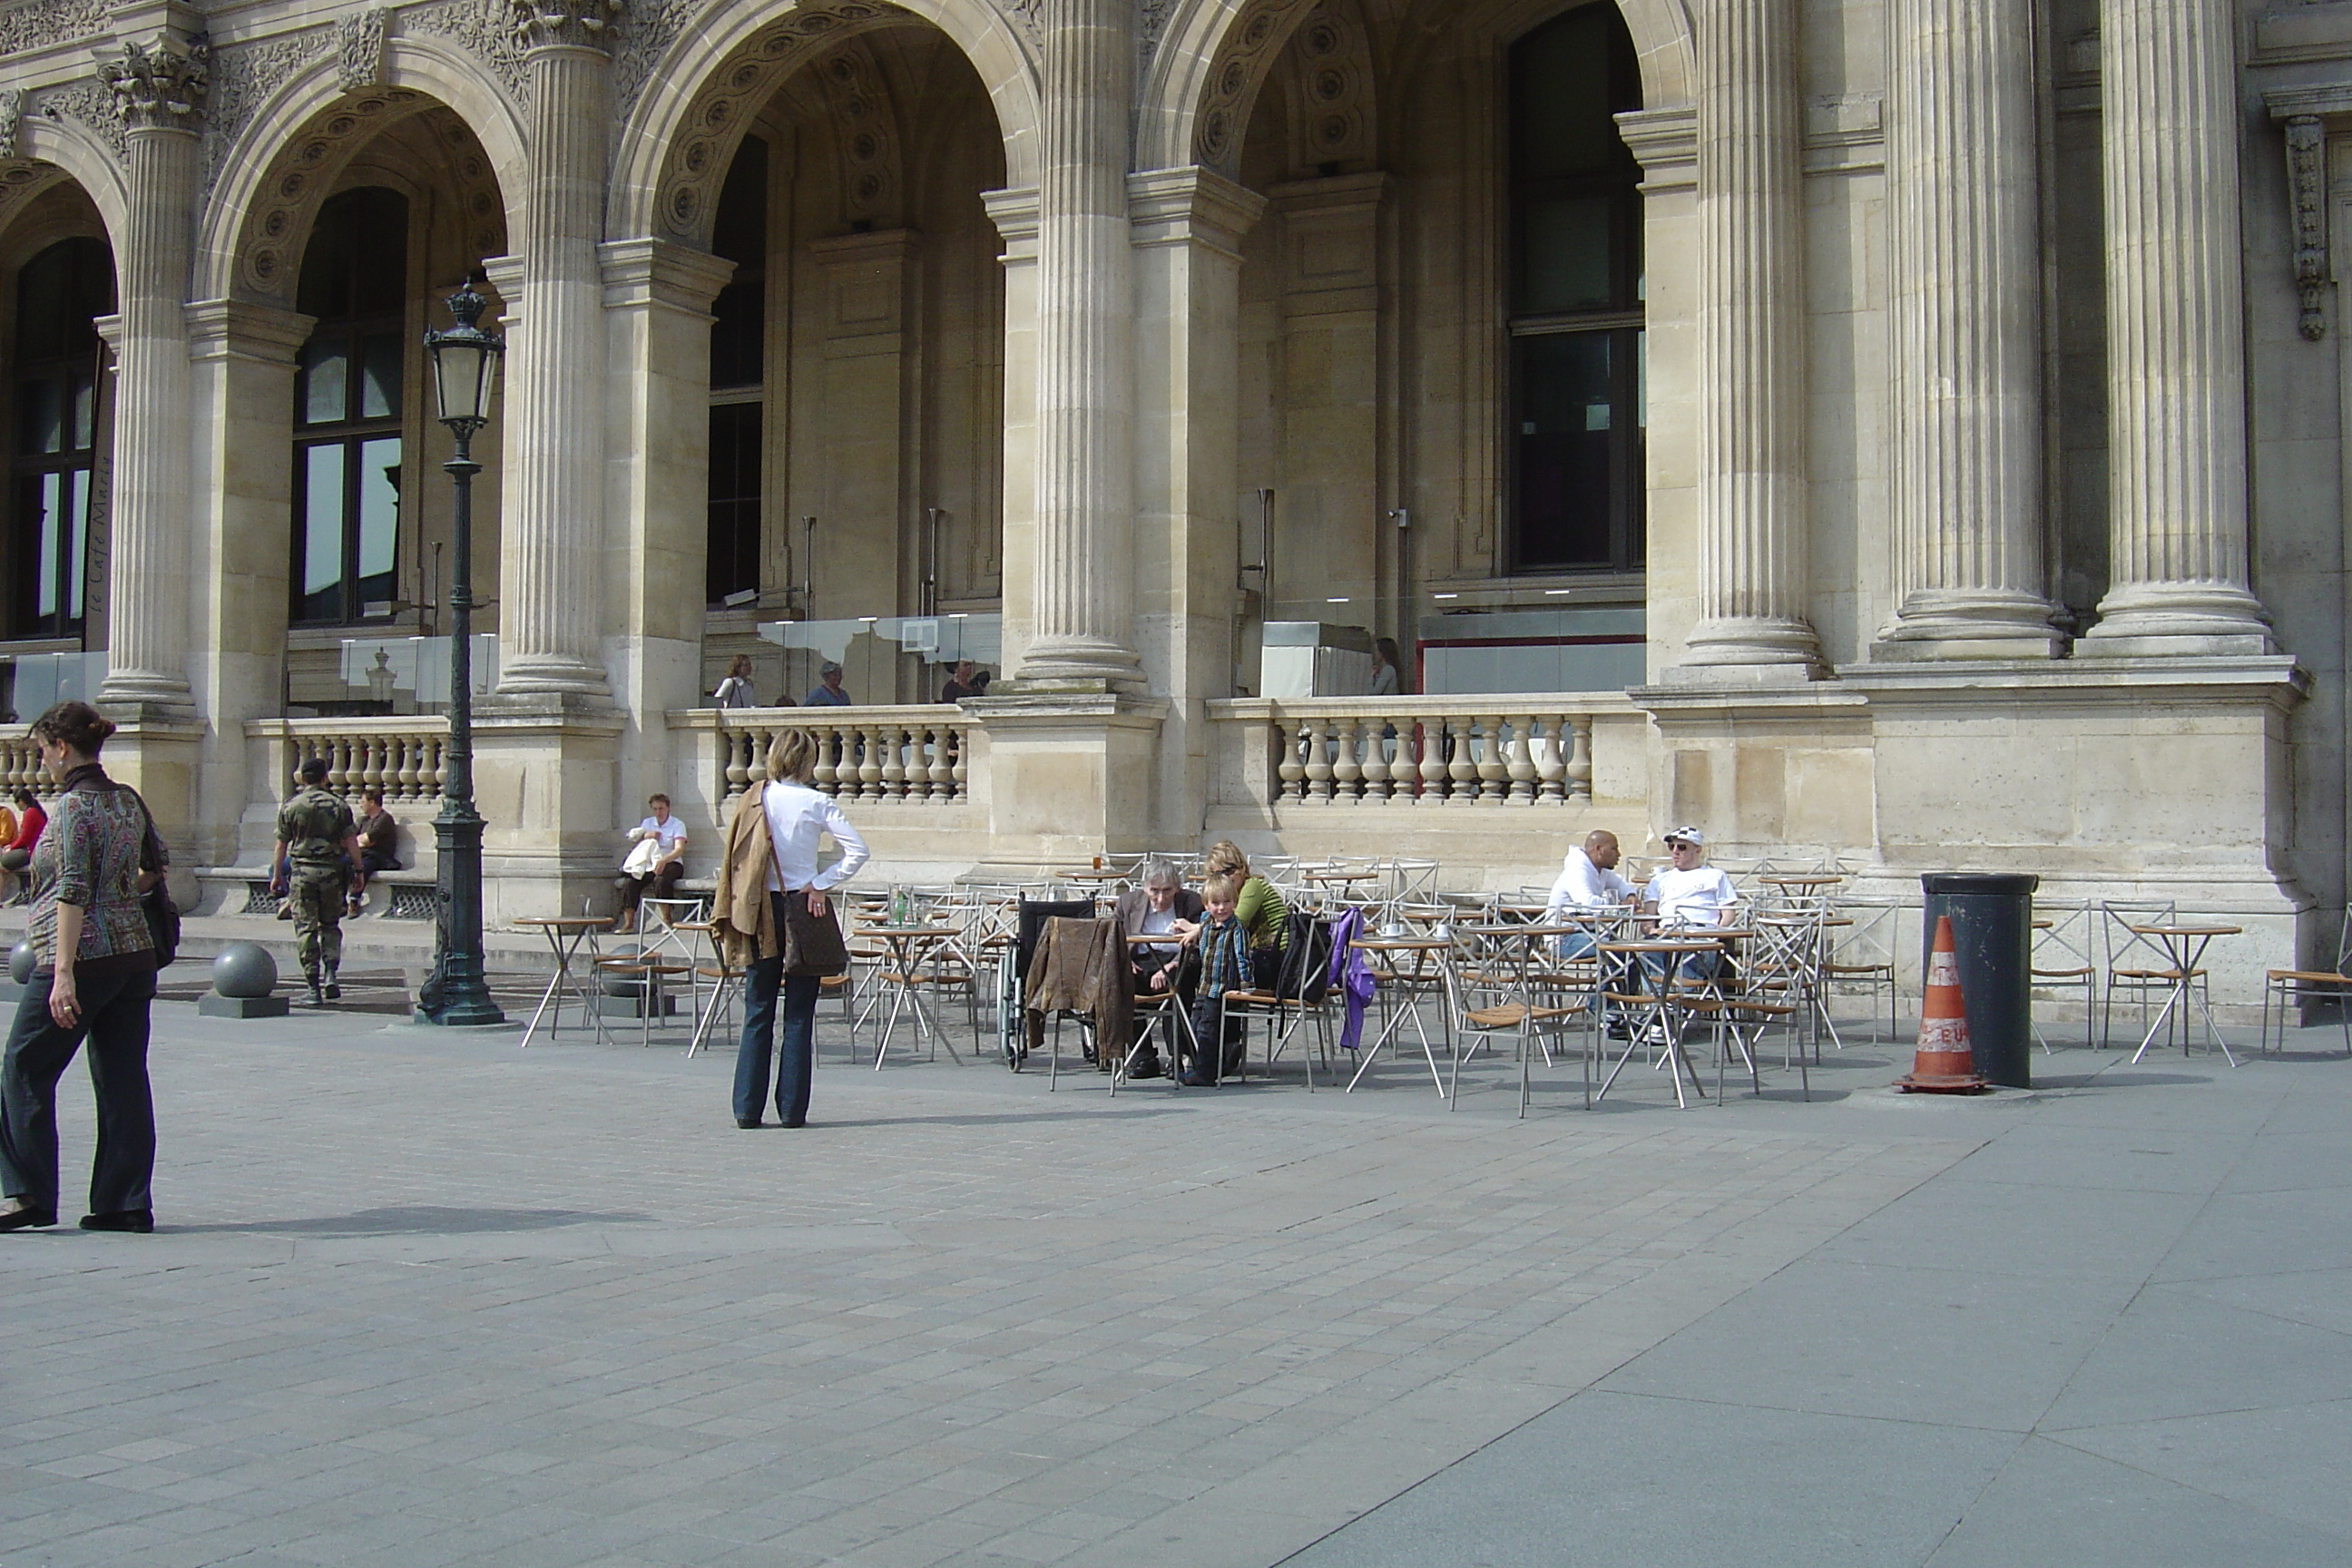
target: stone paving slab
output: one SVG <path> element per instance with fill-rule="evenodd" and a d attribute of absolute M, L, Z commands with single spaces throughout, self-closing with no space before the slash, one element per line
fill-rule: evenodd
<path fill-rule="evenodd" d="M 830 1015 L 812 1129 L 740 1132 L 728 1113 L 729 1058 L 571 1043 L 517 1051 L 512 1030 L 467 1038 L 331 1015 L 237 1024 L 162 1005 L 154 1057 L 163 1137 L 156 1236 L 0 1236 L 0 1277 L 15 1341 L 0 1389 L 0 1564 L 156 1563 L 1273 1563 L 1345 1527 L 1674 1341 L 2038 1113 L 2041 1101 L 1922 1110 L 1874 1099 L 1893 1058 L 1862 1047 L 1817 1071 L 1815 1104 L 1785 1095 L 1678 1113 L 1654 1081 L 1588 1115 L 1571 1067 L 1551 1070 L 1527 1121 L 1514 1118 L 1516 1073 L 1491 1055 L 1473 1066 L 1457 1111 L 1407 1079 L 1360 1094 L 1307 1093 L 1297 1079 L 1205 1094 L 1142 1084 L 1111 1100 L 1091 1071 L 1046 1083 L 992 1066 L 848 1067 Z M 87 1170 L 87 1085 L 73 1078 L 65 1114 L 68 1192 Z"/>

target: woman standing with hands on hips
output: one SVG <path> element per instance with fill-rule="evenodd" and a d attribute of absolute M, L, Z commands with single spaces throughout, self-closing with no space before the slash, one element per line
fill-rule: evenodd
<path fill-rule="evenodd" d="M 823 976 L 846 968 L 838 922 L 827 893 L 866 863 L 867 847 L 832 799 L 809 785 L 817 743 L 810 731 L 790 729 L 779 734 L 768 752 L 765 784 L 740 796 L 730 818 L 715 893 L 713 920 L 730 966 L 745 970 L 744 1015 L 733 1094 L 737 1125 L 745 1129 L 760 1127 L 775 1045 L 781 991 L 782 1034 L 774 1099 L 782 1125 L 795 1129 L 806 1123 L 814 1058 L 814 1018 Z M 834 865 L 819 867 L 820 839 L 829 833 L 842 853 Z"/>
<path fill-rule="evenodd" d="M 86 1230 L 152 1231 L 151 1187 L 155 1142 L 147 1058 L 157 956 L 141 897 L 163 877 L 169 857 L 138 793 L 110 779 L 98 761 L 101 748 L 116 726 L 88 704 L 68 700 L 47 709 L 30 727 L 44 766 L 59 786 L 47 828 L 35 847 L 29 868 L 35 900 L 27 934 L 39 958 L 33 984 L 26 987 L 0 1058 L 0 1184 L 7 1197 L 0 1211 L 0 1232 L 55 1225 L 59 1183 L 56 1118 L 56 1085 L 87 1037 L 99 1129 Z"/>

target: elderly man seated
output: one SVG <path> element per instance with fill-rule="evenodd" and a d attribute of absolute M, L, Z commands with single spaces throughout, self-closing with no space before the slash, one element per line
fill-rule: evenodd
<path fill-rule="evenodd" d="M 1165 859 L 1153 858 L 1141 867 L 1138 886 L 1119 895 L 1115 912 L 1123 934 L 1129 937 L 1166 937 L 1165 942 L 1131 942 L 1128 948 L 1137 995 L 1174 993 L 1184 1008 L 1190 1008 L 1195 975 L 1192 943 L 1199 931 L 1203 908 L 1200 895 L 1181 887 L 1176 868 Z M 1140 1078 L 1159 1077 L 1163 1071 L 1155 1049 L 1148 1044 L 1138 1056 L 1132 1075 Z M 1171 1058 L 1175 1058 L 1178 1043 L 1172 1036 L 1177 1025 L 1171 1014 L 1169 1021 Z"/>
<path fill-rule="evenodd" d="M 1549 894 L 1546 911 L 1548 923 L 1558 922 L 1564 915 L 1621 909 L 1636 901 L 1633 887 L 1614 870 L 1622 857 L 1617 837 L 1604 830 L 1594 830 L 1588 835 L 1580 847 L 1570 847 Z M 1577 959 L 1592 953 L 1597 939 L 1591 931 L 1565 935 L 1559 940 L 1559 955 L 1564 959 Z"/>
<path fill-rule="evenodd" d="M 1672 864 L 1654 873 L 1643 890 L 1643 904 L 1654 910 L 1662 937 L 1726 925 L 1738 897 L 1727 873 L 1705 864 L 1705 835 L 1699 827 L 1685 825 L 1664 836 Z M 1721 963 L 1720 953 L 1695 953 L 1683 961 L 1679 973 L 1692 979 L 1714 975 Z"/>

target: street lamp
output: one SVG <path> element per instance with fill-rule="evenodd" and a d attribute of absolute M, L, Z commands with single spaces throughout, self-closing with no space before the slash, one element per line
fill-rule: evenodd
<path fill-rule="evenodd" d="M 434 968 L 419 996 L 418 1021 L 443 1026 L 485 1026 L 505 1022 L 487 990 L 483 952 L 482 844 L 485 821 L 475 807 L 472 774 L 470 650 L 471 590 L 471 479 L 481 469 L 468 451 L 473 436 L 487 425 L 503 340 L 476 326 L 486 304 L 467 281 L 448 301 L 455 329 L 427 331 L 424 342 L 432 358 L 438 418 L 455 437 L 455 454 L 443 467 L 454 480 L 453 562 L 448 604 L 451 614 L 451 684 L 442 808 L 435 822 L 437 849 L 437 917 Z"/>

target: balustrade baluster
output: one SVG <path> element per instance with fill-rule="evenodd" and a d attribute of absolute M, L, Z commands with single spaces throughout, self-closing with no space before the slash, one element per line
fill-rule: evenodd
<path fill-rule="evenodd" d="M 367 736 L 361 741 L 362 758 L 358 782 L 362 789 L 372 786 L 382 792 L 385 773 L 385 763 L 388 759 L 388 742 L 383 736 Z"/>
<path fill-rule="evenodd" d="M 813 787 L 839 799 L 839 736 L 837 729 L 831 725 L 811 726 L 815 738 L 815 762 L 812 773 Z"/>
<path fill-rule="evenodd" d="M 1357 735 L 1360 721 L 1353 717 L 1342 717 L 1334 721 L 1332 775 L 1335 800 L 1343 804 L 1356 804 L 1360 796 L 1363 771 L 1359 756 Z"/>
<path fill-rule="evenodd" d="M 963 738 L 959 726 L 941 724 L 933 729 L 929 770 L 929 795 L 930 804 L 945 805 L 959 794 L 956 785 L 962 748 Z"/>
<path fill-rule="evenodd" d="M 1302 721 L 1294 737 L 1286 726 L 1277 730 L 1280 753 L 1277 767 L 1277 798 L 1282 801 L 1305 799 L 1305 752 L 1309 742 L 1310 731 Z"/>
<path fill-rule="evenodd" d="M 857 728 L 862 740 L 862 753 L 856 769 L 859 784 L 858 799 L 862 802 L 878 802 L 885 797 L 882 784 L 884 771 L 880 755 L 882 727 L 870 722 Z"/>
<path fill-rule="evenodd" d="M 1450 794 L 1448 750 L 1454 738 L 1449 721 L 1441 716 L 1422 720 L 1416 727 L 1419 755 L 1418 769 L 1422 784 L 1417 803 L 1429 808 L 1445 805 Z"/>
<path fill-rule="evenodd" d="M 1515 805 L 1531 805 L 1535 800 L 1538 772 L 1535 755 L 1537 738 L 1537 721 L 1530 716 L 1507 717 L 1513 738 L 1505 756 L 1510 782 L 1508 803 Z"/>
<path fill-rule="evenodd" d="M 883 738 L 882 746 L 880 787 L 885 800 L 894 804 L 903 801 L 908 792 L 907 771 L 904 755 L 906 731 L 902 726 L 884 725 L 877 731 Z"/>
<path fill-rule="evenodd" d="M 1478 768 L 1476 751 L 1478 721 L 1475 715 L 1464 719 L 1448 721 L 1449 755 L 1447 769 L 1450 798 L 1463 804 L 1475 803 L 1477 797 Z"/>
<path fill-rule="evenodd" d="M 1310 720 L 1302 721 L 1302 734 L 1309 737 L 1306 745 L 1303 769 L 1305 779 L 1303 796 L 1309 801 L 1327 802 L 1331 798 L 1332 767 L 1329 753 L 1331 726 L 1328 721 Z"/>
<path fill-rule="evenodd" d="M 1390 773 L 1383 731 L 1388 726 L 1389 721 L 1375 718 L 1363 721 L 1360 765 L 1363 784 L 1363 799 L 1366 804 L 1385 804 L 1391 796 Z"/>
<path fill-rule="evenodd" d="M 969 750 L 972 732 L 968 725 L 959 724 L 953 727 L 955 741 L 952 761 L 950 766 L 950 796 L 957 801 L 967 800 L 969 789 Z"/>
<path fill-rule="evenodd" d="M 1590 715 L 1575 715 L 1570 721 L 1573 734 L 1571 753 L 1565 769 L 1570 798 L 1588 801 L 1593 798 L 1592 721 Z"/>
<path fill-rule="evenodd" d="M 1566 718 L 1559 715 L 1539 716 L 1535 721 L 1543 733 L 1542 748 L 1537 758 L 1538 800 L 1540 804 L 1558 804 L 1563 800 L 1566 773 Z"/>
<path fill-rule="evenodd" d="M 411 733 L 397 737 L 397 764 L 392 771 L 393 792 L 403 801 L 413 801 L 419 796 L 421 754 L 424 744 L 424 737 Z"/>
<path fill-rule="evenodd" d="M 757 744 L 756 734 L 749 726 L 738 728 L 722 718 L 717 734 L 721 761 L 722 800 L 730 799 L 749 789 L 752 775 L 751 769 Z"/>

